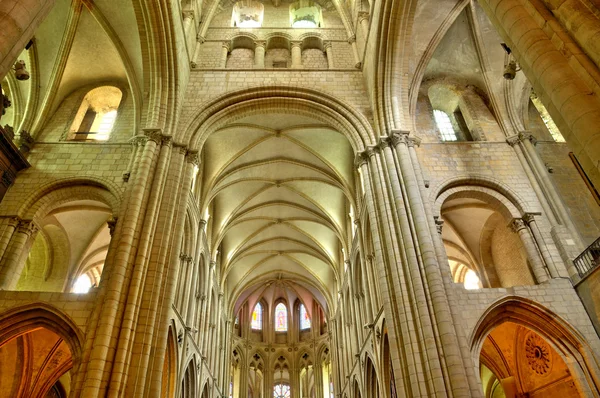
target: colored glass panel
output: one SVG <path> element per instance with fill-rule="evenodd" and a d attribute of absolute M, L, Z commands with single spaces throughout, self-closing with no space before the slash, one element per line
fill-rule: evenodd
<path fill-rule="evenodd" d="M 276 307 L 275 312 L 275 331 L 279 332 L 283 332 L 287 331 L 287 310 L 284 304 L 283 303 L 279 303 Z"/>
<path fill-rule="evenodd" d="M 262 307 L 260 303 L 257 303 L 252 314 L 251 323 L 251 328 L 257 330 L 261 330 L 262 328 Z"/>
<path fill-rule="evenodd" d="M 308 329 L 311 327 L 311 321 L 304 305 L 302 303 L 300 306 L 300 328 L 301 330 Z"/>

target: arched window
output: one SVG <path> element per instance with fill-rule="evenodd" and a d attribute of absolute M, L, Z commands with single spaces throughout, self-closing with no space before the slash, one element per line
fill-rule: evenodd
<path fill-rule="evenodd" d="M 233 7 L 232 20 L 232 26 L 242 28 L 256 28 L 262 26 L 264 11 L 264 6 L 261 2 L 253 0 L 243 0 L 235 3 Z"/>
<path fill-rule="evenodd" d="M 263 311 L 261 303 L 257 303 L 252 314 L 251 323 L 251 329 L 258 330 L 262 330 L 262 313 Z"/>
<path fill-rule="evenodd" d="M 448 115 L 444 112 L 440 110 L 433 110 L 434 117 L 439 130 L 440 130 L 441 136 L 443 141 L 457 141 L 457 136 L 453 126 Z"/>
<path fill-rule="evenodd" d="M 275 331 L 278 332 L 283 332 L 287 331 L 287 311 L 286 307 L 284 303 L 280 303 L 276 306 L 275 311 Z"/>
<path fill-rule="evenodd" d="M 276 384 L 274 387 L 274 398 L 290 398 L 290 386 L 286 384 L 283 384 L 279 383 L 281 384 Z"/>
<path fill-rule="evenodd" d="M 299 310 L 300 316 L 300 328 L 301 330 L 310 329 L 311 325 L 311 321 L 304 305 L 300 303 L 300 312 Z"/>
<path fill-rule="evenodd" d="M 476 273 L 472 270 L 469 269 L 465 274 L 464 277 L 464 287 L 469 290 L 473 290 L 482 288 L 481 287 L 481 283 L 479 278 Z"/>
<path fill-rule="evenodd" d="M 69 139 L 79 141 L 104 141 L 108 139 L 116 121 L 119 106 L 122 98 L 122 91 L 116 87 L 110 86 L 102 86 L 89 91 L 85 96 L 71 126 Z"/>
<path fill-rule="evenodd" d="M 73 288 L 73 292 L 76 293 L 88 293 L 92 286 L 92 282 L 90 278 L 87 274 L 83 274 L 79 276 L 74 284 Z"/>

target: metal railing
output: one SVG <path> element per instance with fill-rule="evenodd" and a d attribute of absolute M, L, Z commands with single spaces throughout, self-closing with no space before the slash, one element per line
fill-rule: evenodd
<path fill-rule="evenodd" d="M 578 272 L 580 277 L 583 278 L 593 271 L 597 267 L 600 265 L 600 238 L 599 238 L 594 242 L 585 250 L 573 261 L 576 268 Z"/>

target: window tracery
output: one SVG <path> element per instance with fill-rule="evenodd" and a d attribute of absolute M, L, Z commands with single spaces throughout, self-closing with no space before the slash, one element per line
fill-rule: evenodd
<path fill-rule="evenodd" d="M 290 396 L 290 387 L 289 385 L 280 383 L 274 386 L 274 392 L 273 397 L 276 398 L 289 398 Z"/>
<path fill-rule="evenodd" d="M 287 311 L 286 306 L 282 303 L 280 303 L 276 306 L 275 311 L 275 331 L 278 332 L 286 332 L 287 330 Z"/>
<path fill-rule="evenodd" d="M 257 303 L 252 314 L 251 321 L 251 329 L 256 330 L 262 330 L 262 305 L 259 303 Z"/>

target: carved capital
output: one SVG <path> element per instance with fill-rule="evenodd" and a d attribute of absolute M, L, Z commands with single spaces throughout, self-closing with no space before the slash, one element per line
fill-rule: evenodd
<path fill-rule="evenodd" d="M 292 40 L 294 41 L 290 41 L 291 46 L 292 48 L 297 47 L 301 47 L 302 43 L 302 41 Z"/>
<path fill-rule="evenodd" d="M 332 47 L 332 45 L 331 41 L 327 40 L 323 41 L 323 49 L 326 51 Z"/>
<path fill-rule="evenodd" d="M 19 135 L 19 150 L 24 153 L 28 153 L 31 149 L 35 141 L 33 137 L 26 131 L 22 130 Z"/>
<path fill-rule="evenodd" d="M 522 217 L 523 221 L 528 225 L 529 225 L 534 222 L 535 222 L 535 215 L 537 214 L 531 213 L 525 213 Z"/>
<path fill-rule="evenodd" d="M 222 41 L 221 45 L 223 49 L 226 49 L 228 53 L 229 52 L 231 51 L 231 42 L 229 41 Z"/>
<path fill-rule="evenodd" d="M 160 129 L 150 128 L 146 128 L 148 129 L 143 129 L 144 134 L 148 139 L 148 140 L 160 145 L 162 141 L 162 136 L 161 131 Z"/>
<path fill-rule="evenodd" d="M 184 155 L 188 154 L 187 153 L 187 147 L 185 144 L 173 142 L 173 148 L 178 150 L 178 153 Z"/>
<path fill-rule="evenodd" d="M 201 44 L 203 44 L 206 40 L 207 39 L 203 36 L 199 34 L 198 34 L 196 38 L 197 42 Z"/>
<path fill-rule="evenodd" d="M 254 40 L 255 47 L 259 47 L 266 48 L 266 41 L 262 40 L 256 40 L 255 42 Z"/>
<path fill-rule="evenodd" d="M 215 268 L 216 266 L 216 262 L 215 260 L 211 260 L 209 264 L 210 266 L 210 268 Z"/>
<path fill-rule="evenodd" d="M 124 182 L 128 182 L 130 178 L 131 174 L 130 172 L 126 172 L 122 174 L 123 183 Z"/>
<path fill-rule="evenodd" d="M 194 12 L 191 10 L 187 10 L 182 12 L 182 16 L 185 23 L 185 20 L 193 20 L 194 18 Z"/>
<path fill-rule="evenodd" d="M 515 232 L 517 232 L 525 228 L 526 228 L 526 224 L 524 220 L 520 218 L 516 218 L 512 220 L 510 224 L 510 228 Z"/>
<path fill-rule="evenodd" d="M 168 136 L 164 135 L 166 136 L 161 136 L 161 142 L 160 142 L 162 146 L 171 147 L 173 146 L 172 137 L 170 136 Z"/>
<path fill-rule="evenodd" d="M 528 131 L 523 131 L 518 134 L 520 140 L 523 141 L 529 140 L 533 145 L 537 145 L 537 141 L 535 137 Z"/>
<path fill-rule="evenodd" d="M 17 228 L 17 232 L 31 236 L 39 230 L 39 227 L 31 220 L 20 220 L 18 223 Z"/>
<path fill-rule="evenodd" d="M 118 219 L 119 218 L 115 217 L 107 221 L 107 223 L 109 230 L 110 236 L 113 236 L 116 226 Z"/>
<path fill-rule="evenodd" d="M 200 230 L 204 230 L 207 224 L 207 221 L 203 219 L 201 219 L 200 221 L 199 219 L 199 224 Z"/>
<path fill-rule="evenodd" d="M 506 142 L 512 147 L 520 142 L 521 142 L 520 138 L 518 134 L 507 137 Z"/>
<path fill-rule="evenodd" d="M 133 137 L 128 141 L 133 145 L 131 146 L 140 147 L 144 147 L 148 140 L 148 137 L 144 135 L 137 135 Z"/>
<path fill-rule="evenodd" d="M 356 168 L 360 169 L 363 165 L 368 163 L 370 156 L 368 156 L 367 151 L 363 151 L 358 153 L 357 152 L 354 163 Z"/>
<path fill-rule="evenodd" d="M 363 20 L 367 20 L 368 21 L 370 15 L 368 12 L 364 11 L 359 11 L 358 14 L 358 21 L 359 23 L 363 21 Z"/>
<path fill-rule="evenodd" d="M 193 151 L 188 150 L 186 154 L 186 161 L 195 165 L 195 166 L 199 166 L 200 165 L 200 161 L 199 152 L 196 150 L 191 150 Z"/>
<path fill-rule="evenodd" d="M 347 41 L 351 44 L 356 42 L 356 35 L 352 35 L 348 37 Z"/>

